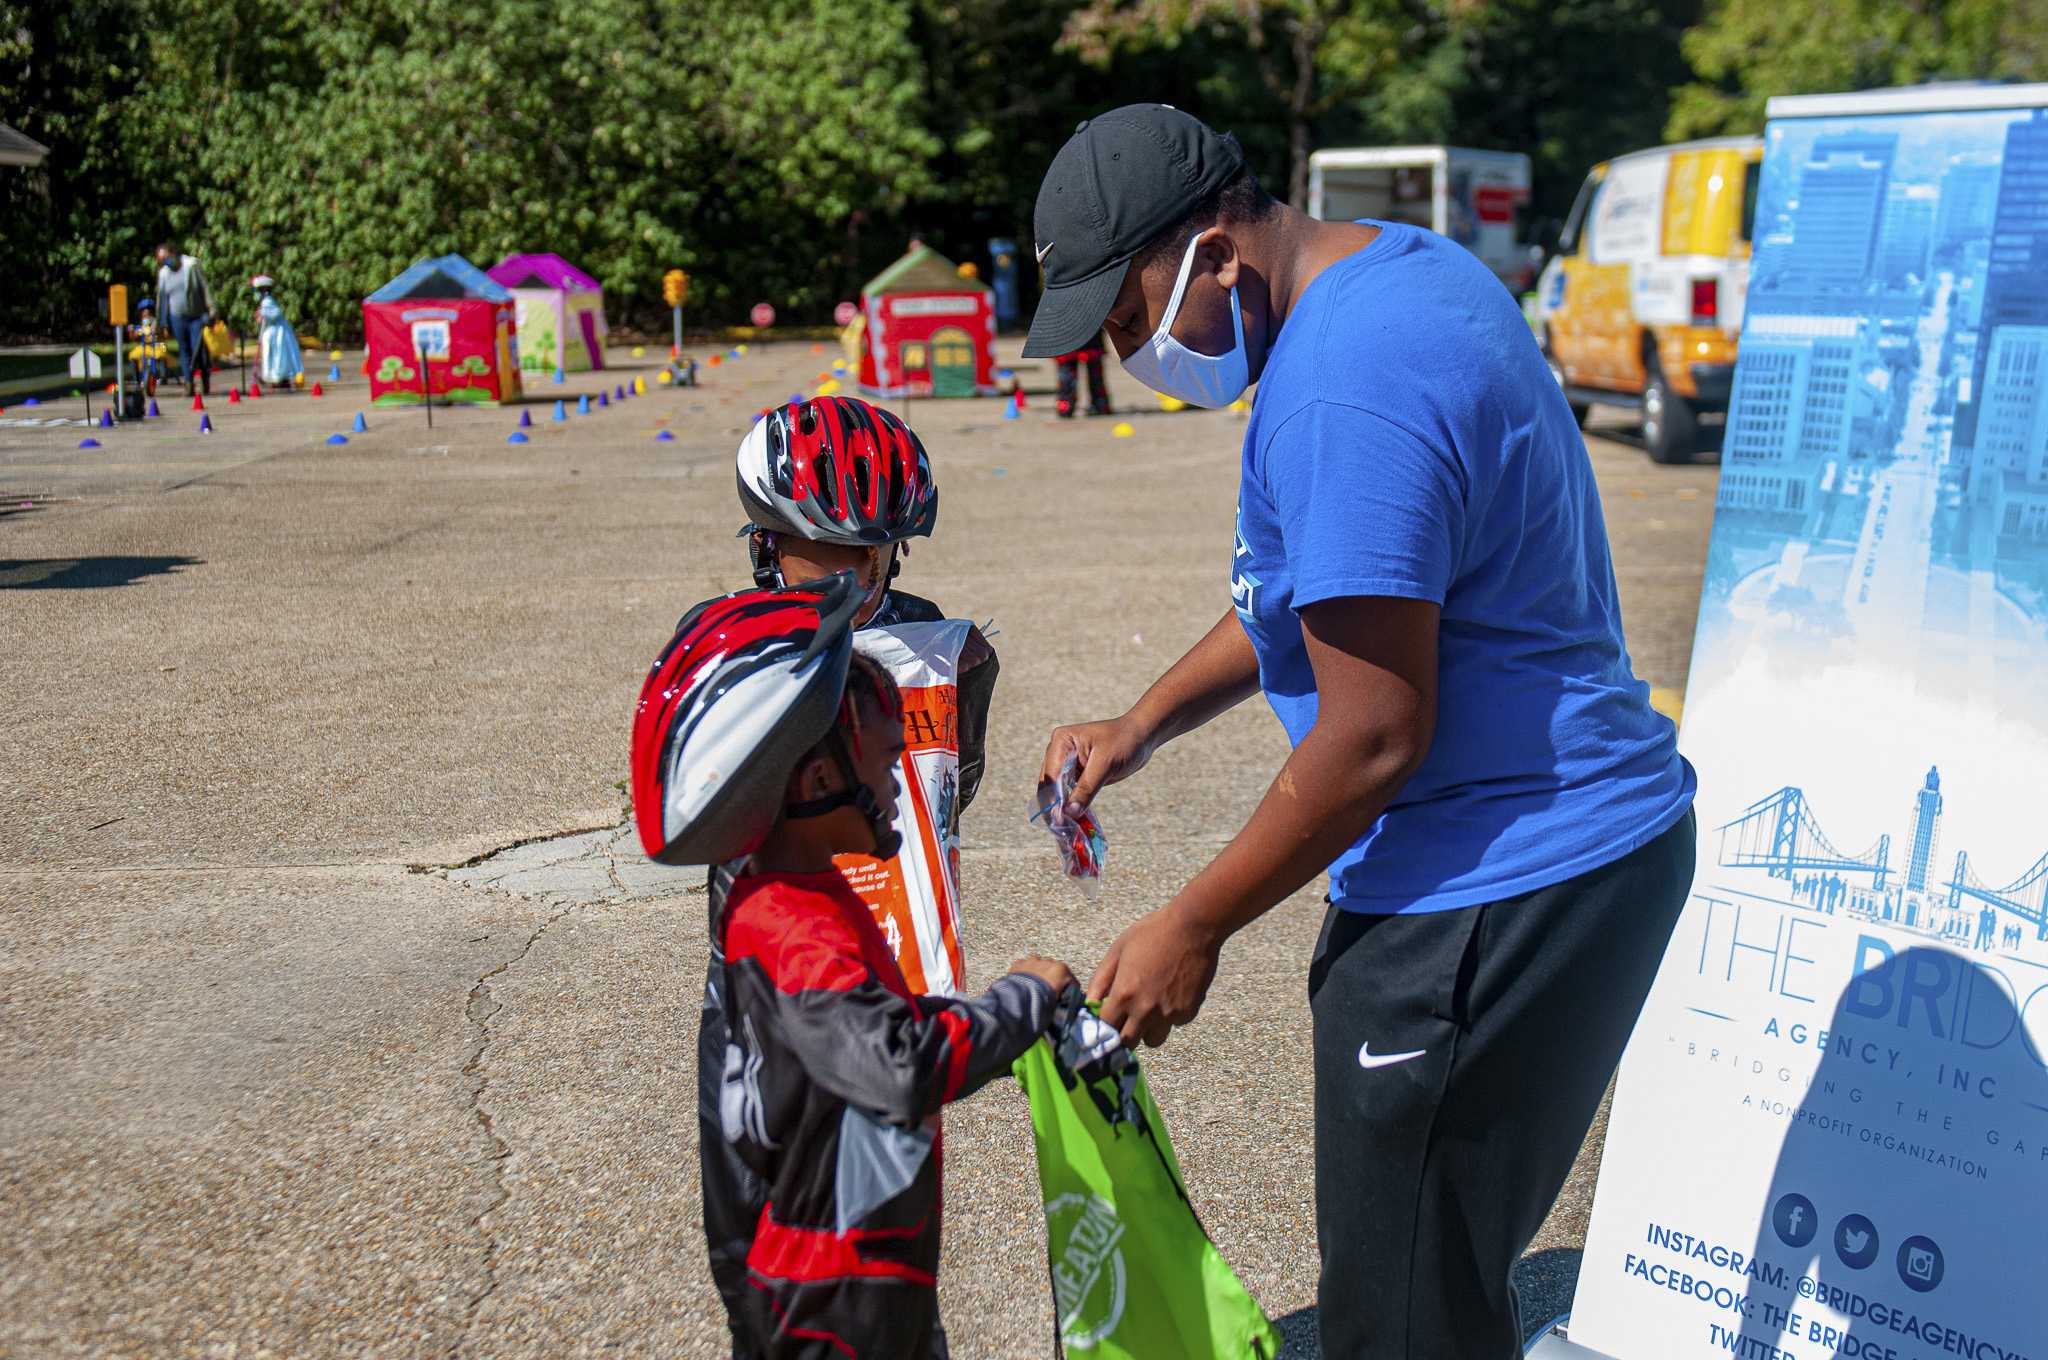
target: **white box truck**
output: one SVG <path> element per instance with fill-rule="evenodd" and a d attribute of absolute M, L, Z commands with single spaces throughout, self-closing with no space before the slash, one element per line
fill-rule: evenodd
<path fill-rule="evenodd" d="M 1322 220 L 1345 221 L 1367 218 L 1405 223 L 1432 229 L 1468 247 L 1517 295 L 1533 284 L 1536 260 L 1522 234 L 1531 191 L 1531 161 L 1525 154 L 1434 145 L 1329 149 L 1311 153 L 1309 213 Z"/>

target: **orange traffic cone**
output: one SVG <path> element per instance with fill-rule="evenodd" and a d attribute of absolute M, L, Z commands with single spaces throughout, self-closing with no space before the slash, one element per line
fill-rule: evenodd
<path fill-rule="evenodd" d="M 263 394 L 260 383 L 252 381 L 249 391 L 249 396 L 253 399 L 261 398 Z"/>
<path fill-rule="evenodd" d="M 312 384 L 310 391 L 310 395 L 317 398 L 323 396 L 322 385 L 317 381 Z"/>
<path fill-rule="evenodd" d="M 195 411 L 204 411 L 205 408 L 202 396 L 196 392 L 193 397 L 191 409 Z"/>
<path fill-rule="evenodd" d="M 239 404 L 241 400 L 241 392 L 239 388 L 235 388 L 230 390 L 228 398 L 228 405 L 234 405 Z"/>

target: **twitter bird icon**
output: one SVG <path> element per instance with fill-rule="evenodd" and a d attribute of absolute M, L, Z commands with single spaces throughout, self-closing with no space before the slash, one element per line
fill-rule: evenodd
<path fill-rule="evenodd" d="M 1873 1223 L 1865 1216 L 1852 1213 L 1841 1219 L 1834 1234 L 1834 1245 L 1837 1256 L 1846 1267 L 1858 1270 L 1866 1269 L 1876 1261 L 1880 1248 L 1879 1236 Z"/>

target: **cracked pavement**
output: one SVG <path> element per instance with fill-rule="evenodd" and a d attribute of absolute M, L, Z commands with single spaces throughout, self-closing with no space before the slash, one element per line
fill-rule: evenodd
<path fill-rule="evenodd" d="M 215 408 L 209 437 L 182 411 L 78 452 L 76 430 L 0 429 L 0 630 L 10 640 L 0 766 L 0 1356 L 720 1356 L 721 1325 L 698 1229 L 692 1044 L 704 962 L 700 875 L 646 864 L 621 821 L 625 734 L 638 681 L 684 606 L 747 581 L 729 460 L 753 410 L 810 384 L 831 358 L 790 343 L 704 370 L 703 389 L 663 389 L 507 445 L 508 411 L 369 412 L 370 431 L 338 447 L 362 388 Z M 1117 712 L 1224 608 L 1239 424 L 1225 413 L 1162 414 L 1144 397 L 1123 440 L 1097 421 L 1055 422 L 1044 399 L 1008 423 L 996 401 L 914 405 L 947 497 L 938 537 L 915 551 L 904 583 L 1002 630 L 988 780 L 964 823 L 969 973 L 983 982 L 1028 948 L 1061 955 L 1084 972 L 1123 924 L 1167 895 L 1249 814 L 1284 746 L 1277 724 L 1251 704 L 1170 749 L 1101 804 L 1113 848 L 1094 899 L 1068 891 L 1024 816 L 1043 735 L 1056 723 Z M 1315 1271 L 1304 970 L 1320 914 L 1312 888 L 1233 942 L 1204 1016 L 1147 1063 L 1198 1208 L 1232 1263 L 1292 1338 L 1311 1333 Z M 1002 1083 L 948 1114 L 948 1213 L 941 1296 L 957 1356 L 1043 1356 L 1051 1325 L 1027 1119 L 1015 1088 Z M 1714 468 L 1656 469 L 1624 441 L 1594 437 L 1637 668 L 1657 686 L 1682 685 L 1713 496 Z M 1524 1267 L 1532 1321 L 1565 1306 L 1589 1199 L 1589 1156 Z M 1034 399 L 1052 383 L 1049 366 L 1021 366 Z"/>

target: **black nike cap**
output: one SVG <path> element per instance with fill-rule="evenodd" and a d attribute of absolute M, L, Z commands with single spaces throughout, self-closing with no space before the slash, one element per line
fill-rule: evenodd
<path fill-rule="evenodd" d="M 1242 150 L 1234 136 L 1214 132 L 1200 120 L 1169 105 L 1152 103 L 1124 106 L 1081 123 L 1055 157 L 1038 192 L 1034 216 L 1035 250 L 1046 284 L 1023 349 L 1024 357 L 1051 357 L 1079 349 L 1095 341 L 1122 286 L 1128 262 L 1164 230 L 1186 217 L 1202 200 L 1235 178 L 1246 167 Z"/>

